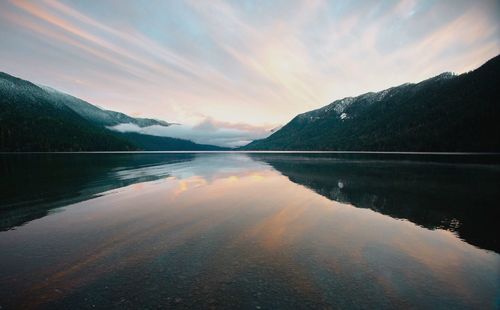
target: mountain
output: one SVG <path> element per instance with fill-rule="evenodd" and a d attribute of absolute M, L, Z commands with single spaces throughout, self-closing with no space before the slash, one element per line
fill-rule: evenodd
<path fill-rule="evenodd" d="M 157 151 L 166 150 L 216 150 L 221 148 L 215 146 L 199 145 L 190 141 L 186 140 L 137 134 L 123 134 L 108 129 L 105 127 L 125 123 L 132 123 L 142 127 L 154 125 L 168 126 L 172 124 L 162 121 L 143 118 L 134 118 L 119 112 L 104 110 L 82 100 L 47 87 L 36 85 L 28 81 L 0 72 L 0 151 L 8 152 L 17 151 L 23 152 L 34 151 L 104 151 L 153 150 Z"/>
<path fill-rule="evenodd" d="M 102 126 L 112 126 L 124 123 L 131 123 L 139 126 L 140 127 L 145 127 L 154 125 L 169 126 L 171 124 L 164 121 L 146 118 L 134 118 L 122 113 L 108 110 L 104 110 L 85 101 L 65 93 L 60 92 L 47 86 L 39 85 L 39 87 L 46 91 L 53 102 L 65 105 L 87 120 L 95 124 Z"/>
<path fill-rule="evenodd" d="M 500 86 L 500 55 L 471 72 L 459 75 L 445 73 L 416 84 L 405 84 L 375 93 L 371 92 L 355 97 L 350 97 L 338 100 L 322 108 L 298 115 L 282 128 L 265 139 L 254 141 L 240 149 L 245 150 L 329 150 L 352 151 L 429 151 L 500 152 Z"/>
<path fill-rule="evenodd" d="M 170 150 L 174 151 L 216 151 L 227 150 L 227 148 L 220 147 L 212 145 L 198 144 L 189 140 L 167 137 L 163 137 L 143 134 L 131 132 L 127 132 L 123 133 L 116 132 L 114 135 L 130 142 L 137 147 L 142 150 L 155 151 L 166 151 Z"/>
<path fill-rule="evenodd" d="M 46 91 L 31 83 L 0 72 L 0 151 L 78 151 L 101 150 L 133 150 L 137 149 L 132 143 L 110 134 L 109 130 L 94 125 L 79 115 L 74 111 L 59 101 L 54 101 Z"/>

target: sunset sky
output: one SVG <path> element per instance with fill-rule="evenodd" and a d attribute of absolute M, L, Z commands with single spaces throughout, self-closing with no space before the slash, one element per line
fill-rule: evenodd
<path fill-rule="evenodd" d="M 473 69 L 500 52 L 500 1 L 414 1 L 410 0 L 394 1 L 204 1 L 200 0 L 184 1 L 16 1 L 2 0 L 0 4 L 0 71 L 64 91 L 102 107 L 141 117 L 152 117 L 187 125 L 194 130 L 190 138 L 204 143 L 214 140 L 193 138 L 211 132 L 222 144 L 236 145 L 261 136 L 271 128 L 287 122 L 297 114 L 323 106 L 335 100 L 408 82 L 417 82 L 445 71 L 460 73 Z"/>

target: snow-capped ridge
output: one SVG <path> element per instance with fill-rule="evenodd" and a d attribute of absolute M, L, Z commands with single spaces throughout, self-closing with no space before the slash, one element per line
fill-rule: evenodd
<path fill-rule="evenodd" d="M 134 118 L 123 113 L 105 109 L 105 108 L 95 105 L 53 88 L 45 85 L 38 84 L 36 85 L 49 94 L 48 95 L 53 98 L 55 102 L 65 105 L 84 118 L 100 125 L 107 126 L 111 126 L 126 123 L 132 123 L 138 125 L 139 127 L 143 127 L 155 125 L 166 126 L 170 126 L 170 123 L 160 120 L 149 118 Z"/>

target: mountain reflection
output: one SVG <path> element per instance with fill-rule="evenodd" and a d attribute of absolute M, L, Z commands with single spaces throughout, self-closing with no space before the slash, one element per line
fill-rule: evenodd
<path fill-rule="evenodd" d="M 151 181 L 167 177 L 171 169 L 170 165 L 193 160 L 194 154 L 171 154 L 167 156 L 159 154 L 18 154 L 5 154 L 0 157 L 0 189 L 0 231 L 8 230 L 32 220 L 46 216 L 51 209 L 90 199 L 104 192 L 136 183 Z"/>
<path fill-rule="evenodd" d="M 469 243 L 496 250 L 492 210 L 499 171 L 496 165 L 425 162 L 393 160 L 389 157 L 356 159 L 343 156 L 291 154 L 218 154 L 210 154 L 10 155 L 2 158 L 2 172 L 8 173 L 9 181 L 3 180 L 0 207 L 4 232 L 0 231 L 0 259 L 0 299 L 4 308 L 23 308 L 77 309 L 106 306 L 113 309 L 200 308 L 220 308 L 307 309 L 352 308 L 354 300 L 360 301 L 360 308 L 474 308 L 483 309 L 494 308 L 497 302 L 499 254 L 468 244 L 442 228 L 455 231 Z"/>
<path fill-rule="evenodd" d="M 500 180 L 500 171 L 498 166 L 475 161 L 466 163 L 456 162 L 441 162 L 435 158 L 430 162 L 428 158 L 412 156 L 413 160 L 387 160 L 391 158 L 373 155 L 355 156 L 351 155 L 285 154 L 253 154 L 252 158 L 267 163 L 294 182 L 307 187 L 331 200 L 350 204 L 360 208 L 368 208 L 391 217 L 408 220 L 418 225 L 431 229 L 443 229 L 455 232 L 464 240 L 477 246 L 499 252 L 500 248 L 496 234 L 496 208 L 498 204 Z M 472 161 L 466 157 L 465 161 Z"/>
<path fill-rule="evenodd" d="M 416 156 L 395 159 L 386 155 L 362 155 L 292 154 L 69 154 L 0 155 L 0 188 L 0 230 L 8 230 L 35 219 L 48 215 L 51 210 L 103 195 L 112 190 L 136 184 L 136 189 L 141 190 L 141 183 L 172 177 L 178 179 L 178 187 L 172 197 L 214 181 L 237 182 L 241 177 L 250 176 L 255 180 L 265 177 L 267 171 L 276 170 L 293 182 L 304 186 L 331 200 L 350 204 L 359 208 L 367 208 L 394 218 L 405 219 L 429 229 L 443 229 L 455 232 L 464 240 L 479 247 L 500 252 L 495 230 L 495 208 L 497 204 L 500 173 L 499 165 L 479 162 L 451 162 L 448 156 L 446 162 L 432 161 L 418 161 Z M 226 191 L 219 195 L 229 195 Z"/>

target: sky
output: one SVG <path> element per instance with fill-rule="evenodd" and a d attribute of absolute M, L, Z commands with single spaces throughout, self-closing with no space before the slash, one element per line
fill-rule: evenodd
<path fill-rule="evenodd" d="M 150 117 L 183 124 L 176 128 L 153 128 L 139 129 L 125 124 L 118 129 L 190 138 L 197 142 L 234 146 L 268 135 L 270 129 L 285 124 L 297 114 L 321 107 L 335 100 L 410 82 L 417 82 L 446 71 L 462 73 L 473 69 L 500 53 L 500 0 L 470 1 L 455 0 L 335 1 L 318 0 L 238 1 L 189 1 L 117 0 L 93 1 L 42 1 L 0 0 L 0 71 L 63 91 L 104 108 L 123 112 L 136 117 Z"/>

